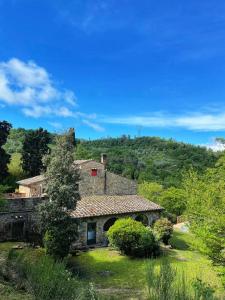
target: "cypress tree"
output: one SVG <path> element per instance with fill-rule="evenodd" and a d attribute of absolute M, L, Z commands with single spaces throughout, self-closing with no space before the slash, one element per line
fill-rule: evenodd
<path fill-rule="evenodd" d="M 12 129 L 12 125 L 6 121 L 0 121 L 0 182 L 3 182 L 6 178 L 8 175 L 8 166 L 7 166 L 10 161 L 10 155 L 1 147 L 6 143 L 11 127 Z"/>
<path fill-rule="evenodd" d="M 47 130 L 45 130 L 41 128 L 40 128 L 36 130 L 30 130 L 26 133 L 25 138 L 23 145 L 22 152 L 22 167 L 27 176 L 31 176 L 29 177 L 35 176 L 40 174 L 44 166 L 43 167 L 42 159 L 45 154 L 49 151 L 49 149 L 48 145 L 50 141 L 50 136 Z"/>

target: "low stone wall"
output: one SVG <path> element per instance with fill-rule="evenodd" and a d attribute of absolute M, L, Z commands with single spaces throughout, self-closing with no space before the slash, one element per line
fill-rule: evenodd
<path fill-rule="evenodd" d="M 0 214 L 0 241 L 13 240 L 25 240 L 29 233 L 33 231 L 33 226 L 35 226 L 36 218 L 36 209 L 39 204 L 44 202 L 47 198 L 20 198 L 16 199 L 7 199 L 5 206 L 1 207 Z"/>

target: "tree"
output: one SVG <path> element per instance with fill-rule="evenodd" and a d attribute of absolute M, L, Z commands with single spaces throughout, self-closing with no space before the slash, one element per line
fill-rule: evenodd
<path fill-rule="evenodd" d="M 67 133 L 62 136 L 57 136 L 55 146 L 51 154 L 45 156 L 44 160 L 44 164 L 46 167 L 46 172 L 44 173 L 46 185 L 46 190 L 49 200 L 48 202 L 40 206 L 39 213 L 39 223 L 41 232 L 44 234 L 44 242 L 46 247 L 47 253 L 51 255 L 56 259 L 61 259 L 67 255 L 72 242 L 76 240 L 77 236 L 77 222 L 70 217 L 69 212 L 75 208 L 76 204 L 80 197 L 78 189 L 79 171 L 73 163 L 74 161 L 74 147 L 68 133 Z"/>
<path fill-rule="evenodd" d="M 186 206 L 186 202 L 185 193 L 183 189 L 172 187 L 170 187 L 162 192 L 158 200 L 160 203 L 169 213 L 174 214 L 177 216 L 179 216 L 183 214 L 185 210 Z"/>
<path fill-rule="evenodd" d="M 146 181 L 140 184 L 139 184 L 138 188 L 139 194 L 148 199 L 151 201 L 159 203 L 159 198 L 163 190 L 163 186 L 155 182 L 146 182 Z"/>
<path fill-rule="evenodd" d="M 22 152 L 22 167 L 27 176 L 35 176 L 40 174 L 43 168 L 42 158 L 49 150 L 48 143 L 49 145 L 50 140 L 50 136 L 47 130 L 45 130 L 41 128 L 40 128 L 36 130 L 30 130 L 26 133 L 25 138 L 23 145 Z"/>
<path fill-rule="evenodd" d="M 11 124 L 6 121 L 0 121 L 0 182 L 3 182 L 6 178 L 8 174 L 8 164 L 10 161 L 10 155 L 6 153 L 6 151 L 1 147 L 6 143 L 11 127 L 12 127 Z"/>
<path fill-rule="evenodd" d="M 225 156 L 218 161 L 215 168 L 211 168 L 205 171 L 204 174 L 200 175 L 193 171 L 191 171 L 185 176 L 183 184 L 185 191 L 187 200 L 188 198 L 186 212 L 191 226 L 191 230 L 199 237 L 201 238 L 206 247 L 205 251 L 217 263 L 225 265 L 225 176 L 224 178 L 225 170 Z"/>

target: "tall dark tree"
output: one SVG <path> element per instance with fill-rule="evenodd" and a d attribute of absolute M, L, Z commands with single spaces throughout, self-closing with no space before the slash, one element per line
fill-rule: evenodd
<path fill-rule="evenodd" d="M 77 223 L 70 217 L 69 212 L 71 209 L 75 209 L 77 202 L 80 198 L 78 186 L 79 178 L 79 170 L 74 165 L 74 146 L 71 142 L 70 133 L 66 133 L 65 135 L 57 137 L 55 146 L 50 155 L 45 155 L 44 162 L 47 168 L 45 173 L 46 191 L 50 201 L 44 204 L 39 207 L 39 220 L 40 230 L 42 234 L 45 234 L 44 241 L 46 247 L 47 253 L 51 255 L 56 259 L 61 259 L 68 254 L 71 243 L 75 241 L 77 237 Z"/>
<path fill-rule="evenodd" d="M 41 128 L 40 128 L 36 130 L 29 130 L 26 134 L 22 150 L 22 167 L 27 176 L 35 176 L 40 174 L 43 169 L 43 165 L 42 160 L 43 156 L 48 153 L 49 149 L 48 145 L 50 141 L 50 135 L 47 130 L 45 130 Z"/>
<path fill-rule="evenodd" d="M 6 152 L 2 147 L 6 142 L 12 125 L 6 121 L 0 121 L 0 182 L 4 181 L 8 174 L 8 168 L 7 166 L 10 161 L 10 155 L 6 153 Z"/>

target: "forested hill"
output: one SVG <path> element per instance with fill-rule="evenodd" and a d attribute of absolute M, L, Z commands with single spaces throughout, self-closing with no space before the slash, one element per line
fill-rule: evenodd
<path fill-rule="evenodd" d="M 173 186 L 179 186 L 181 182 L 183 172 L 191 168 L 191 167 L 201 172 L 208 167 L 212 167 L 217 159 L 218 155 L 207 149 L 189 144 L 182 143 L 171 140 L 167 140 L 156 137 L 141 137 L 132 139 L 126 136 L 119 138 L 110 138 L 91 141 L 80 141 L 77 147 L 77 158 L 87 159 L 92 158 L 96 160 L 100 160 L 100 154 L 105 152 L 108 156 L 108 169 L 116 173 L 132 179 L 138 179 L 139 182 L 145 181 L 152 181 L 160 183 L 166 187 Z"/>
<path fill-rule="evenodd" d="M 204 148 L 191 145 L 170 140 L 163 139 L 156 137 L 147 137 L 131 138 L 128 136 L 123 136 L 119 138 L 109 138 L 90 141 L 77 140 L 76 158 L 81 159 L 91 159 L 100 160 L 101 153 L 106 153 L 108 156 L 108 169 L 113 172 L 117 173 L 132 179 L 136 179 L 140 182 L 145 181 L 152 181 L 160 183 L 166 187 L 173 186 L 179 187 L 182 177 L 182 173 L 192 167 L 200 172 L 209 167 L 213 166 L 219 155 Z M 22 128 L 17 129 L 11 129 L 7 142 L 4 147 L 9 154 L 12 155 L 12 160 L 11 167 L 18 169 L 15 165 L 19 163 L 18 159 L 20 156 L 25 136 L 29 131 Z M 54 140 L 55 134 L 51 134 L 51 144 L 54 144 Z M 13 155 L 18 152 L 18 155 Z"/>

